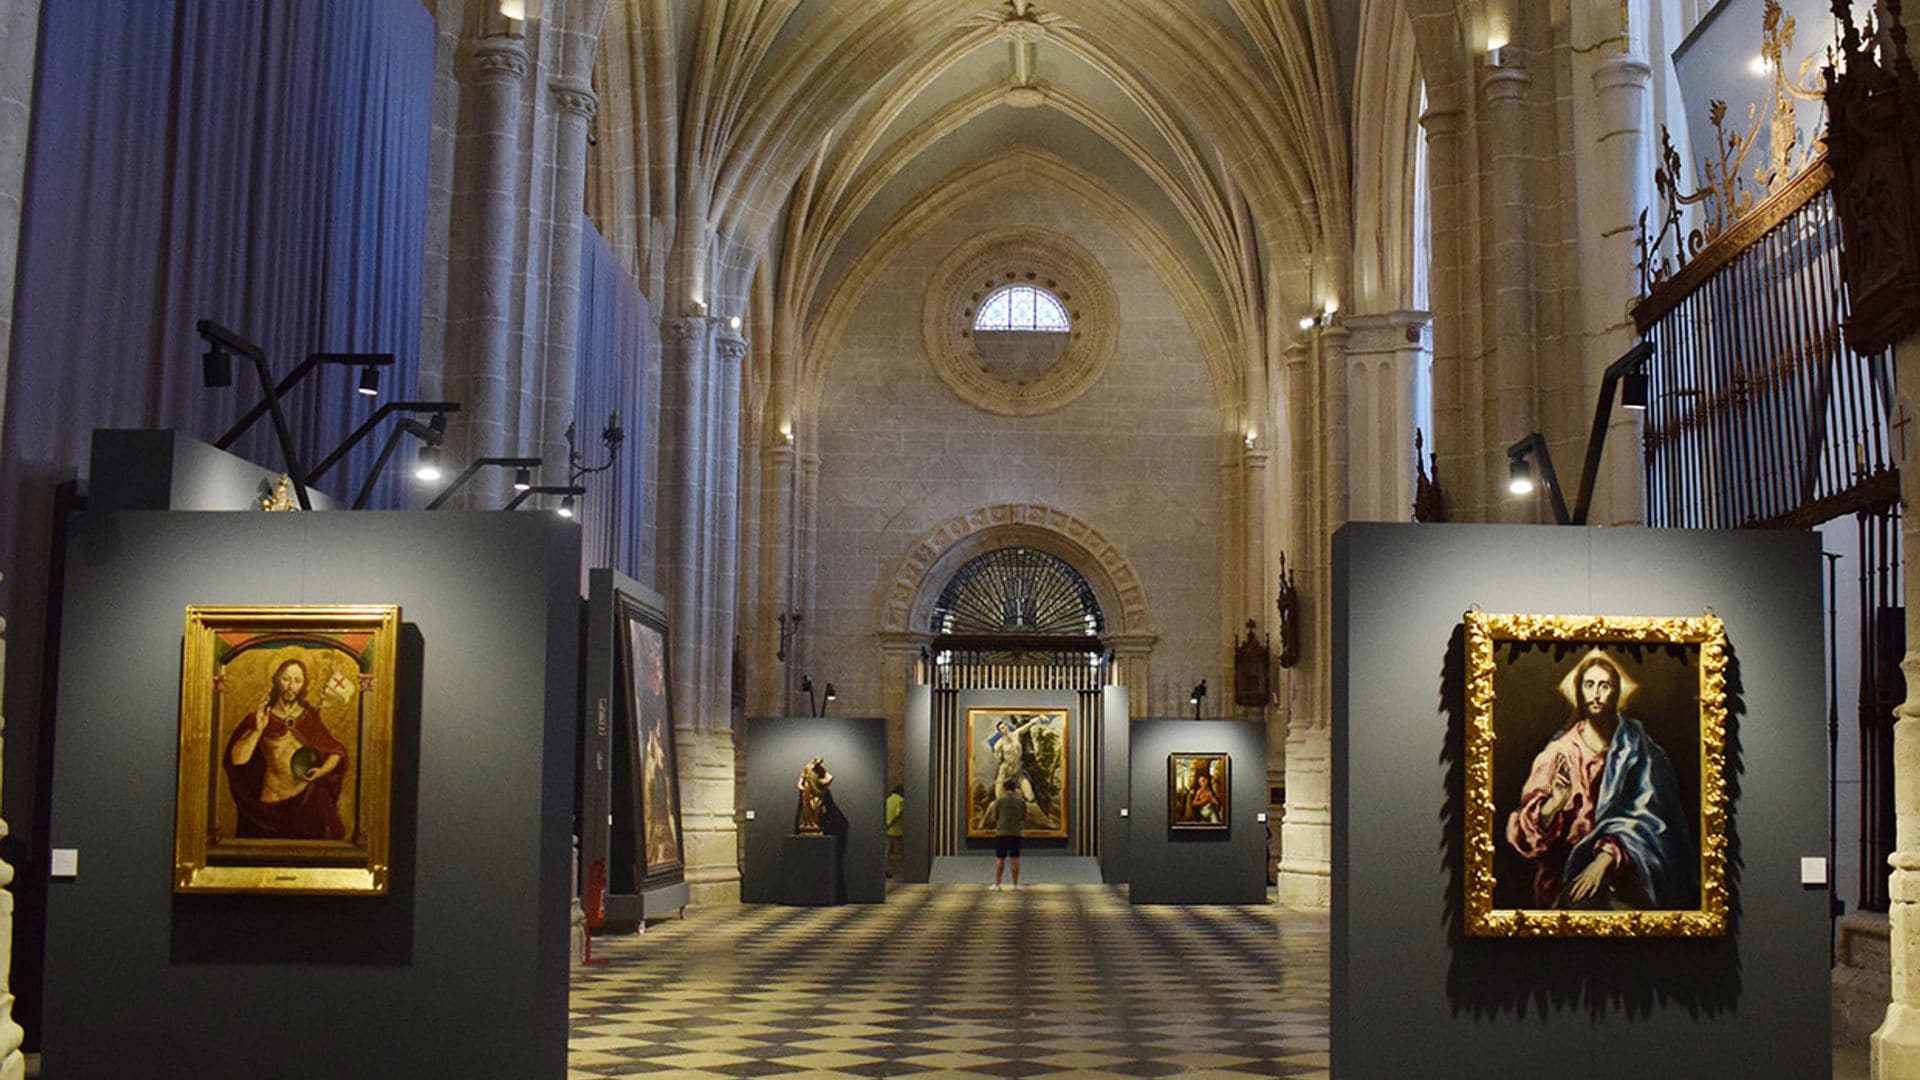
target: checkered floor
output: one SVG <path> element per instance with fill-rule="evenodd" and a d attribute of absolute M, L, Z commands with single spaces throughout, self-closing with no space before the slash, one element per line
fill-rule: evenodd
<path fill-rule="evenodd" d="M 902 886 L 884 904 L 820 909 L 754 906 L 710 910 L 652 925 L 644 936 L 597 937 L 594 952 L 612 963 L 572 975 L 569 1077 L 662 1075 L 685 1077 L 1160 1077 L 1327 1077 L 1328 942 L 1325 915 L 1264 907 L 1133 907 L 1120 890 L 1105 886 L 1041 886 L 999 893 L 972 886 Z"/>

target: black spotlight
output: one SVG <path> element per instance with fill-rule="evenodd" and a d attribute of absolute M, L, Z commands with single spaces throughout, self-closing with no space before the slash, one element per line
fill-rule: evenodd
<path fill-rule="evenodd" d="M 440 463 L 440 447 L 430 444 L 421 447 L 418 455 L 415 478 L 423 482 L 435 482 L 442 478 Z"/>
<path fill-rule="evenodd" d="M 358 393 L 370 397 L 379 395 L 379 369 L 372 365 L 365 365 L 362 370 L 358 385 Z"/>
<path fill-rule="evenodd" d="M 1644 370 L 1628 372 L 1622 379 L 1622 408 L 1635 410 L 1645 410 L 1649 403 L 1649 377 Z"/>
<path fill-rule="evenodd" d="M 224 388 L 232 385 L 232 355 L 224 349 L 215 346 L 209 348 L 203 355 L 203 385 L 208 388 Z"/>
<path fill-rule="evenodd" d="M 520 467 L 516 469 L 513 486 L 516 491 L 525 492 L 532 488 L 530 470 L 526 467 Z"/>
<path fill-rule="evenodd" d="M 574 516 L 574 496 L 568 495 L 563 498 L 559 507 L 556 512 L 560 517 L 570 519 Z"/>

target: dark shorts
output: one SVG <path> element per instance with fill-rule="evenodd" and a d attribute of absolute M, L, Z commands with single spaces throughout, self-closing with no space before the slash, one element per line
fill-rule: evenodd
<path fill-rule="evenodd" d="M 1021 851 L 1021 836 L 996 836 L 995 853 L 997 858 L 1019 858 Z"/>

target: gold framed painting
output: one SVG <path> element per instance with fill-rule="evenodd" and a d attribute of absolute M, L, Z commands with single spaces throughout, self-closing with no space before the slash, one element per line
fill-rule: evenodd
<path fill-rule="evenodd" d="M 1179 831 L 1227 831 L 1230 827 L 1230 799 L 1231 795 L 1230 756 L 1224 753 L 1175 753 L 1168 754 L 1168 811 L 1170 828 Z"/>
<path fill-rule="evenodd" d="M 279 607 L 190 606 L 186 608 L 177 784 L 174 888 L 178 892 L 384 894 L 388 881 L 398 609 L 397 605 Z"/>
<path fill-rule="evenodd" d="M 1067 768 L 1068 710 L 1061 708 L 969 708 L 966 712 L 968 747 L 966 776 L 968 813 L 966 835 L 970 838 L 990 838 L 996 834 L 992 805 L 1007 782 L 1012 780 L 1029 805 L 1022 837 L 1032 839 L 1064 839 L 1068 836 L 1069 796 Z"/>
<path fill-rule="evenodd" d="M 1713 936 L 1727 932 L 1726 859 L 1728 809 L 1725 778 L 1727 644 L 1723 622 L 1710 612 L 1698 618 L 1469 613 L 1465 617 L 1466 930 L 1473 936 Z"/>

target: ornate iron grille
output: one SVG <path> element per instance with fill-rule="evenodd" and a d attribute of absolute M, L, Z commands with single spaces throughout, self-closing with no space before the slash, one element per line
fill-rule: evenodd
<path fill-rule="evenodd" d="M 1100 606 L 1088 582 L 1064 560 L 1046 552 L 1014 546 L 985 553 L 966 563 L 945 586 L 934 607 L 930 629 L 937 635 L 963 637 L 979 635 L 1062 636 L 1098 636 L 1105 628 Z"/>
<path fill-rule="evenodd" d="M 1649 373 L 1652 402 L 1644 421 L 1649 525 L 1699 528 L 1808 527 L 1843 514 L 1886 504 L 1897 496 L 1892 352 L 1861 357 L 1846 347 L 1841 334 L 1848 303 L 1839 268 L 1839 231 L 1822 164 L 1807 179 L 1764 205 L 1719 239 L 1691 268 L 1658 287 L 1634 313 L 1643 333 L 1656 343 Z"/>

